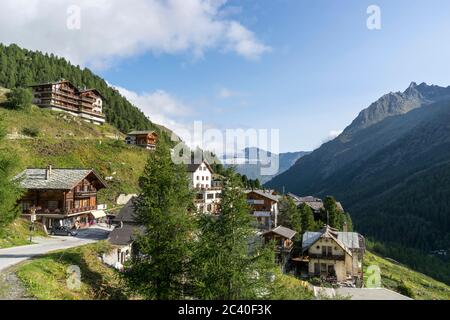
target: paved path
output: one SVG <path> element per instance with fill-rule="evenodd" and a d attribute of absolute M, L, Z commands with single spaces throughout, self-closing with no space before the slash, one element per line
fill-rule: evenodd
<path fill-rule="evenodd" d="M 38 238 L 34 239 L 35 244 L 31 245 L 10 248 L 4 249 L 0 249 L 0 272 L 14 265 L 31 258 L 48 253 L 52 251 L 71 248 L 80 246 L 106 239 L 110 231 L 106 228 L 98 226 L 83 230 L 80 230 L 76 237 L 69 237 L 55 236 L 47 238 Z"/>

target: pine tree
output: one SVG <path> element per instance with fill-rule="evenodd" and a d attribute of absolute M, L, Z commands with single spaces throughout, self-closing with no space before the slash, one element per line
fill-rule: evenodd
<path fill-rule="evenodd" d="M 329 225 L 334 228 L 338 229 L 342 229 L 342 222 L 343 222 L 341 218 L 342 214 L 338 208 L 336 201 L 333 196 L 327 196 L 324 201 L 324 207 L 325 213 L 324 211 L 325 217 L 327 213 L 328 215 Z"/>
<path fill-rule="evenodd" d="M 169 148 L 161 139 L 155 152 L 151 152 L 143 175 L 139 180 L 141 191 L 135 203 L 135 220 L 145 229 L 145 233 L 135 241 L 135 249 L 139 254 L 134 255 L 124 277 L 129 281 L 131 288 L 149 299 L 167 300 L 183 298 L 188 278 L 193 238 L 195 231 L 195 220 L 188 211 L 192 204 L 193 195 L 189 188 L 189 181 L 183 165 L 177 165 L 172 162 Z"/>
<path fill-rule="evenodd" d="M 15 88 L 10 91 L 10 92 L 6 94 L 7 100 L 8 98 L 7 105 L 12 109 L 18 109 L 22 110 L 30 107 L 32 103 L 33 99 L 33 95 L 31 91 L 31 90 L 23 88 Z"/>
<path fill-rule="evenodd" d="M 200 238 L 196 249 L 195 262 L 196 266 L 194 296 L 200 299 L 222 299 L 229 300 L 258 298 L 268 284 L 268 279 L 267 275 L 274 266 L 274 252 L 273 247 L 261 247 L 259 238 L 252 227 L 253 218 L 250 214 L 250 209 L 247 204 L 245 195 L 242 191 L 241 179 L 235 175 L 231 175 L 224 187 L 220 215 L 216 217 L 205 216 L 200 219 Z"/>
<path fill-rule="evenodd" d="M 292 198 L 288 197 L 284 197 L 280 203 L 280 211 L 278 219 L 278 224 L 291 229 L 297 232 L 297 235 L 300 235 L 302 232 L 302 228 L 300 211 L 298 209 Z"/>
<path fill-rule="evenodd" d="M 301 225 L 302 233 L 306 232 L 307 231 L 315 231 L 316 229 L 316 223 L 314 219 L 314 215 L 312 210 L 309 206 L 304 203 L 302 204 L 301 204 L 299 208 L 301 220 Z"/>
<path fill-rule="evenodd" d="M 12 175 L 18 161 L 15 156 L 1 148 L 3 145 L 2 141 L 5 137 L 5 131 L 1 123 L 1 118 L 0 120 L 0 228 L 6 226 L 19 216 L 19 212 L 17 206 L 17 201 L 21 195 L 21 191 L 16 183 L 11 180 L 13 177 Z"/>

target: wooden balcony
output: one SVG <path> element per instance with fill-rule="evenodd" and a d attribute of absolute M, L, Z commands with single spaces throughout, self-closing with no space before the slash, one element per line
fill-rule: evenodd
<path fill-rule="evenodd" d="M 76 191 L 74 192 L 74 196 L 77 198 L 82 198 L 94 196 L 98 195 L 96 190 L 89 190 L 83 191 L 85 190 L 79 190 L 81 191 Z"/>
<path fill-rule="evenodd" d="M 339 261 L 343 261 L 345 260 L 345 256 L 343 255 L 322 254 L 310 254 L 307 256 L 311 259 L 329 260 L 333 260 L 333 261 L 337 260 Z"/>

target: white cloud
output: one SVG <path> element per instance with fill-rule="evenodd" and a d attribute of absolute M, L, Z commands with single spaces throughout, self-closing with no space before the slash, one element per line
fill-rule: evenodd
<path fill-rule="evenodd" d="M 239 93 L 233 91 L 227 88 L 224 87 L 220 89 L 218 94 L 219 98 L 224 99 L 226 99 L 234 97 L 239 95 Z"/>
<path fill-rule="evenodd" d="M 215 49 L 234 52 L 248 59 L 256 59 L 271 49 L 256 38 L 254 33 L 227 14 L 227 0 L 47 0 L 3 0 L 0 15 L 0 41 L 4 43 L 16 43 L 27 48 L 53 53 L 66 57 L 75 63 L 97 67 L 105 67 L 116 59 L 124 58 L 148 52 L 173 54 L 183 52 L 190 52 L 196 56 L 202 56 L 205 51 Z M 80 7 L 80 29 L 71 29 L 67 27 L 69 17 L 76 19 L 76 13 L 67 11 L 75 5 Z"/>
<path fill-rule="evenodd" d="M 331 130 L 328 135 L 327 141 L 332 140 L 336 138 L 340 135 L 342 134 L 343 130 Z"/>
<path fill-rule="evenodd" d="M 149 117 L 152 122 L 162 125 L 172 130 L 179 135 L 187 130 L 187 125 L 177 120 L 177 118 L 185 115 L 191 112 L 191 108 L 181 101 L 163 90 L 159 90 L 152 92 L 147 92 L 140 94 L 118 86 L 111 86 L 115 88 L 126 98 L 133 104 L 143 111 L 146 116 Z"/>

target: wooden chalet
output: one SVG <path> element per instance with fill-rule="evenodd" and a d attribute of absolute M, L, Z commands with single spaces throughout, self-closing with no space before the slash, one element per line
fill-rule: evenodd
<path fill-rule="evenodd" d="M 258 229 L 269 230 L 276 227 L 278 218 L 279 209 L 278 205 L 280 198 L 278 195 L 276 195 L 269 191 L 261 190 L 246 190 L 247 199 L 247 203 L 251 206 L 251 213 L 255 218 Z"/>
<path fill-rule="evenodd" d="M 151 150 L 155 150 L 157 142 L 159 137 L 157 133 L 154 131 L 134 131 L 129 133 L 128 132 L 125 142 L 130 145 L 134 145 Z"/>
<path fill-rule="evenodd" d="M 25 193 L 19 202 L 23 217 L 30 218 L 35 215 L 36 219 L 48 228 L 61 225 L 78 228 L 87 226 L 95 220 L 104 217 L 105 213 L 98 209 L 97 196 L 98 191 L 108 186 L 99 175 L 92 170 L 78 169 L 55 169 L 50 166 L 45 169 L 27 169 L 15 177 L 21 188 L 25 189 Z"/>
<path fill-rule="evenodd" d="M 288 228 L 281 226 L 277 227 L 262 234 L 266 243 L 275 242 L 275 247 L 276 259 L 277 263 L 281 264 L 283 271 L 286 271 L 290 261 L 291 257 L 291 253 L 294 247 L 294 242 L 293 240 L 297 232 Z"/>
<path fill-rule="evenodd" d="M 70 82 L 66 80 L 61 80 L 61 81 L 49 83 L 33 85 L 32 87 L 34 98 L 33 103 L 40 107 L 58 111 L 63 111 L 82 118 L 87 121 L 97 124 L 101 124 L 105 123 L 105 117 L 103 113 L 103 101 L 104 99 L 99 91 L 95 89 L 88 89 L 80 90 Z"/>

